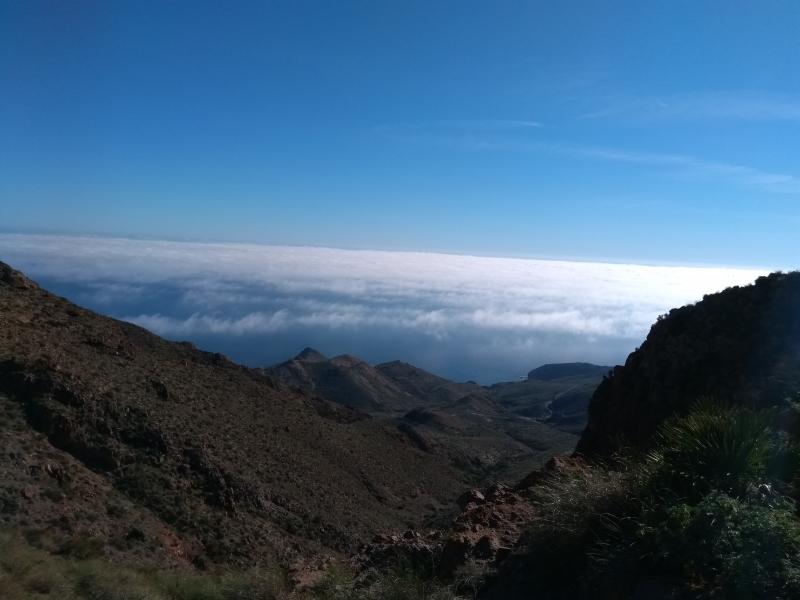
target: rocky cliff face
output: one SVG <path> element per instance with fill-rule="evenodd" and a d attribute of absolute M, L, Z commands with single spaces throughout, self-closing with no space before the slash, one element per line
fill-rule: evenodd
<path fill-rule="evenodd" d="M 0 262 L 0 472 L 4 477 L 0 501 L 0 523 L 71 539 L 85 534 L 103 545 L 154 557 L 171 555 L 174 560 L 256 562 L 328 550 L 349 550 L 378 531 L 417 524 L 443 506 L 448 511 L 463 487 L 460 477 L 444 462 L 415 448 L 401 433 L 361 414 L 290 388 L 255 371 L 229 362 L 224 356 L 199 351 L 188 343 L 169 343 L 136 326 L 97 315 L 51 294 Z"/>
<path fill-rule="evenodd" d="M 778 273 L 761 278 L 752 286 L 732 288 L 717 294 L 707 296 L 696 304 L 672 310 L 654 324 L 645 342 L 604 380 L 593 395 L 589 409 L 589 422 L 577 447 L 577 452 L 590 457 L 607 456 L 624 446 L 645 447 L 661 420 L 672 414 L 685 412 L 694 402 L 704 397 L 713 397 L 719 400 L 761 406 L 786 406 L 787 401 L 798 398 L 800 390 L 800 272 Z"/>

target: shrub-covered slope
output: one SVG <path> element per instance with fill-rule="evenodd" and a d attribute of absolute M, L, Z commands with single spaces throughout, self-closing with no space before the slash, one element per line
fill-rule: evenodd
<path fill-rule="evenodd" d="M 482 596 L 492 600 L 521 600 L 525 598 L 561 598 L 790 599 L 800 597 L 800 525 L 796 505 L 800 445 L 782 429 L 780 414 L 770 410 L 757 410 L 722 402 L 707 401 L 695 404 L 687 415 L 668 418 L 659 427 L 646 454 L 619 455 L 613 465 L 587 464 L 575 458 L 572 468 L 547 474 L 524 492 L 536 511 L 510 558 L 499 566 L 499 572 L 483 590 Z"/>
<path fill-rule="evenodd" d="M 654 324 L 645 342 L 597 388 L 592 398 L 589 409 L 589 422 L 577 447 L 579 453 L 593 457 L 606 456 L 627 445 L 637 447 L 648 444 L 660 422 L 674 413 L 685 413 L 692 404 L 704 397 L 723 398 L 735 404 L 759 406 L 774 406 L 795 397 L 800 389 L 800 272 L 778 273 L 759 278 L 755 285 L 731 288 L 720 293 L 707 296 L 699 303 L 672 310 Z"/>

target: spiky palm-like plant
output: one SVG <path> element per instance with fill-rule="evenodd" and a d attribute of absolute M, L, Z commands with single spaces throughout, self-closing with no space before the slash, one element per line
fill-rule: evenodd
<path fill-rule="evenodd" d="M 735 495 L 744 494 L 748 488 L 765 481 L 771 461 L 780 448 L 770 424 L 771 416 L 769 412 L 756 410 L 741 406 L 733 406 L 711 400 L 704 400 L 697 403 L 688 415 L 670 420 L 661 427 L 655 448 L 647 457 L 646 466 L 651 482 L 680 495 L 699 497 L 714 489 Z"/>

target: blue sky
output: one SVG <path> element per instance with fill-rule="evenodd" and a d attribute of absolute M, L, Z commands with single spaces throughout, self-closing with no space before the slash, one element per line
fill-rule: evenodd
<path fill-rule="evenodd" d="M 798 267 L 800 203 L 800 4 L 793 2 L 262 2 L 0 2 L 0 227 L 3 231 L 76 233 L 186 240 L 213 240 L 628 261 Z"/>

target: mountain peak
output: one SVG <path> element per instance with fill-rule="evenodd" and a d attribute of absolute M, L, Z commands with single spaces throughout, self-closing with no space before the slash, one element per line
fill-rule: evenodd
<path fill-rule="evenodd" d="M 294 357 L 294 360 L 306 362 L 321 362 L 327 360 L 325 356 L 317 350 L 310 347 L 306 347 L 299 353 Z"/>

